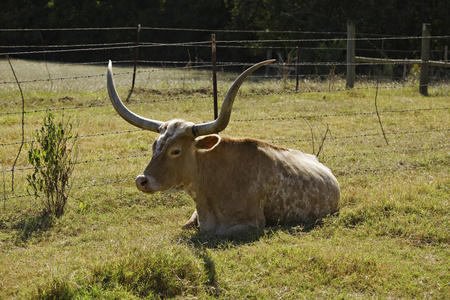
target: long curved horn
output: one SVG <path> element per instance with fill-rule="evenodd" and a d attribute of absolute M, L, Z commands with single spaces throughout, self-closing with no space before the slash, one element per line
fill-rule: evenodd
<path fill-rule="evenodd" d="M 112 103 L 115 109 L 120 116 L 125 120 L 133 125 L 143 129 L 158 132 L 158 129 L 163 122 L 144 118 L 132 112 L 128 109 L 125 106 L 118 95 L 115 86 L 113 78 L 112 67 L 112 63 L 110 60 L 108 65 L 107 80 L 107 87 L 109 96 Z"/>
<path fill-rule="evenodd" d="M 274 62 L 276 60 L 267 60 L 256 64 L 244 71 L 234 82 L 228 91 L 223 102 L 221 109 L 220 114 L 216 120 L 211 122 L 196 124 L 193 126 L 192 131 L 195 136 L 207 135 L 208 134 L 217 133 L 225 129 L 229 122 L 231 114 L 233 104 L 238 91 L 241 85 L 249 75 L 259 68 L 270 63 Z"/>

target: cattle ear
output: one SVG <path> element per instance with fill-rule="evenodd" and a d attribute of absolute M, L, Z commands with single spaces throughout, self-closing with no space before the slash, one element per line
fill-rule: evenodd
<path fill-rule="evenodd" d="M 214 134 L 212 135 L 202 136 L 195 139 L 197 149 L 207 151 L 211 150 L 217 146 L 220 142 L 221 139 L 219 135 Z"/>

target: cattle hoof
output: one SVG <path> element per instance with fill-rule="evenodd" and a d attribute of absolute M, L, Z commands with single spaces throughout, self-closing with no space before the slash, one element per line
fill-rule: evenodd
<path fill-rule="evenodd" d="M 196 224 L 194 223 L 196 222 L 190 222 L 186 223 L 186 224 L 182 226 L 182 230 L 197 230 L 197 231 L 199 230 Z"/>

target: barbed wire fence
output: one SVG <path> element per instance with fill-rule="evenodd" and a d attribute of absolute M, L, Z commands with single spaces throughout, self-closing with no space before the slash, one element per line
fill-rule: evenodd
<path fill-rule="evenodd" d="M 243 34 L 260 35 L 259 39 L 238 39 L 216 40 L 217 47 L 237 52 L 244 50 L 257 51 L 250 55 L 268 58 L 278 50 L 276 70 L 259 76 L 263 79 L 271 78 L 284 79 L 299 76 L 304 79 L 322 79 L 336 76 L 336 68 L 346 68 L 349 63 L 344 60 L 346 48 L 344 44 L 348 39 L 345 32 L 302 32 L 299 37 L 299 31 L 267 31 L 221 30 L 140 27 L 140 30 L 169 32 L 173 31 L 186 32 L 222 33 L 231 36 L 235 34 Z M 211 49 L 211 40 L 180 42 L 146 42 L 142 40 L 138 43 L 133 41 L 119 42 L 52 45 L 0 45 L 0 57 L 29 58 L 70 53 L 85 55 L 91 52 L 109 53 L 113 51 L 127 51 L 131 53 L 138 49 L 170 49 L 177 48 L 192 49 Z M 410 56 L 417 55 L 417 49 L 390 49 L 385 46 L 386 41 L 399 41 L 420 42 L 422 36 L 384 36 L 365 34 L 361 34 L 353 40 L 363 46 L 355 49 L 359 53 L 376 53 L 384 57 L 388 54 Z M 207 56 L 202 57 L 198 55 L 194 61 L 190 58 L 185 60 L 161 59 L 153 60 L 141 59 L 147 55 L 140 53 L 140 59 L 120 59 L 114 63 L 147 65 L 160 67 L 156 69 L 136 71 L 139 75 L 148 72 L 164 72 L 162 67 L 178 70 L 211 69 L 212 65 Z M 358 76 L 359 80 L 369 80 L 369 84 L 357 86 L 351 90 L 362 90 L 375 89 L 375 83 L 386 81 L 384 85 L 378 85 L 379 89 L 402 89 L 415 86 L 417 81 L 399 81 L 398 75 L 393 82 L 394 74 L 374 73 L 375 64 L 364 62 L 355 62 L 355 66 L 361 69 Z M 375 111 L 341 113 L 331 112 L 324 114 L 299 114 L 286 117 L 277 116 L 258 118 L 235 119 L 231 122 L 260 122 L 297 120 L 301 119 L 364 116 L 375 115 Z M 449 142 L 444 140 L 442 144 L 430 147 L 344 153 L 322 156 L 326 158 L 353 157 L 394 153 L 427 152 L 450 148 Z M 38 33 L 56 31 L 64 32 L 113 31 L 130 31 L 132 35 L 137 28 L 131 27 L 119 28 L 67 28 L 45 29 L 0 29 L 0 33 L 5 32 L 15 34 L 34 32 Z M 49 107 L 24 111 L 0 111 L 0 118 L 16 115 L 30 115 L 47 111 L 74 111 L 109 106 L 110 104 L 99 103 L 94 105 L 68 106 L 55 108 Z M 84 81 L 103 77 L 107 74 L 91 74 L 72 76 L 52 77 L 47 68 L 48 77 L 18 80 L 20 84 L 64 81 L 69 80 Z M 247 93 L 241 96 L 278 95 L 282 96 L 312 93 L 335 93 L 348 91 L 348 89 L 330 88 L 326 89 L 287 90 L 271 92 Z M 429 36 L 434 45 L 431 52 L 434 59 L 447 62 L 448 43 L 450 36 Z M 151 156 L 149 154 L 138 154 L 86 160 L 82 160 L 76 163 L 84 165 Z M 389 110 L 379 111 L 380 115 L 390 114 L 413 113 L 436 111 L 447 113 L 450 107 L 417 108 L 406 110 Z M 182 101 L 200 98 L 212 98 L 211 94 L 163 98 L 144 101 L 133 101 L 133 104 Z M 385 133 L 389 135 L 409 135 L 435 133 L 449 134 L 450 128 L 419 130 L 412 129 Z M 233 70 L 242 69 L 254 63 L 249 61 L 224 60 L 217 63 L 218 68 Z M 91 134 L 82 134 L 77 137 L 81 139 L 133 133 L 141 130 L 121 130 Z M 121 183 L 133 180 L 132 178 L 119 179 L 80 185 L 73 188 L 78 189 Z M 380 136 L 382 132 L 327 137 L 328 140 L 340 140 Z M 23 138 L 23 133 L 21 139 L 0 141 L 0 154 L 3 148 L 21 145 L 32 142 Z M 313 137 L 309 139 L 272 139 L 267 141 L 277 144 L 313 141 L 320 141 L 322 137 Z M 444 70 L 437 68 L 431 70 L 437 83 L 448 77 Z M 23 172 L 33 168 L 28 166 L 17 168 L 6 168 L 2 168 L 3 182 L 5 175 L 14 171 Z M 8 194 L 4 191 L 4 201 L 29 196 L 25 194 Z M 412 67 L 416 62 L 388 62 L 388 66 L 396 65 Z M 16 85 L 15 81 L 0 78 L 0 87 Z M 81 63 L 87 65 L 106 65 L 106 61 L 91 60 Z M 313 55 L 303 53 L 307 51 L 314 53 L 321 52 L 320 60 L 312 60 Z M 288 57 L 292 52 L 301 50 L 299 57 Z M 264 35 L 278 35 L 277 39 L 271 38 L 263 39 Z M 116 73 L 116 76 L 133 74 L 130 72 Z M 376 170 L 366 169 L 370 173 Z M 328 56 L 329 61 L 322 60 Z M 309 36 L 320 36 L 313 39 Z M 299 66 L 302 73 L 297 72 Z"/>

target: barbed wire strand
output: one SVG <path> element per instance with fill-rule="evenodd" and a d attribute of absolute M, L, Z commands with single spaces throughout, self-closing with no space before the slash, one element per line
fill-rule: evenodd
<path fill-rule="evenodd" d="M 333 92 L 341 92 L 348 91 L 348 89 L 320 89 L 316 90 L 296 91 L 269 92 L 249 93 L 240 94 L 240 97 L 266 96 L 275 95 L 288 95 L 310 93 Z M 308 115 L 288 117 L 274 117 L 251 119 L 238 119 L 232 120 L 237 122 L 248 121 L 277 120 L 320 117 L 343 116 L 373 114 L 373 112 L 355 112 L 353 113 L 334 114 L 314 115 Z M 87 109 L 97 107 L 111 106 L 111 103 L 102 103 L 98 104 L 93 104 L 82 106 L 77 106 L 57 108 L 50 108 L 26 111 L 23 113 L 27 114 L 50 111 L 60 111 L 82 109 Z M 174 101 L 196 99 L 202 99 L 211 98 L 211 95 L 206 95 L 200 96 L 177 97 L 160 99 L 136 101 L 130 102 L 129 105 Z M 425 108 L 405 110 L 391 110 L 381 111 L 381 113 L 387 113 L 408 112 L 416 110 L 418 111 L 437 110 L 448 110 L 450 107 L 438 107 L 436 108 Z M 0 113 L 0 116 L 5 115 L 21 114 L 23 112 L 6 112 L 4 113 Z M 373 89 L 373 87 L 361 87 L 352 89 L 353 90 L 360 90 Z M 388 86 L 379 88 L 391 89 L 396 87 Z"/>
<path fill-rule="evenodd" d="M 140 30 L 165 31 L 188 31 L 195 32 L 228 33 L 259 33 L 268 34 L 279 33 L 293 34 L 298 35 L 298 30 L 293 31 L 289 30 L 250 30 L 228 29 L 201 29 L 197 28 L 157 27 L 147 27 L 143 26 Z M 0 32 L 10 32 L 43 31 L 98 31 L 121 30 L 136 30 L 136 27 L 77 27 L 73 28 L 20 28 L 0 29 Z M 348 32 L 330 31 L 302 31 L 301 34 L 325 34 L 346 35 Z M 369 33 L 358 33 L 367 36 L 386 36 L 395 37 L 396 35 L 377 34 Z"/>
<path fill-rule="evenodd" d="M 71 44 L 49 45 L 0 45 L 0 49 L 15 49 L 38 48 L 44 49 L 49 48 L 54 48 L 93 47 L 103 47 L 120 46 L 124 46 L 128 45 L 138 47 L 135 43 L 129 42 L 124 42 L 120 43 L 113 43 L 79 44 Z M 320 51 L 329 50 L 334 50 L 345 51 L 347 47 L 302 47 L 301 50 L 322 50 Z M 245 46 L 221 46 L 224 48 L 243 48 L 264 49 L 268 48 L 264 46 L 255 46 L 247 45 Z M 417 50 L 406 50 L 384 49 L 383 52 L 385 53 L 389 52 L 404 53 L 415 53 Z M 381 51 L 376 48 L 355 48 L 355 50 L 359 52 L 364 51 L 378 52 Z M 296 49 L 296 47 L 271 46 L 270 49 Z M 441 52 L 445 50 L 436 50 L 434 49 L 430 52 Z M 21 54 L 21 52 L 13 52 L 16 54 Z"/>
<path fill-rule="evenodd" d="M 182 67 L 172 67 L 174 69 L 186 70 L 204 68 L 211 68 L 213 63 L 207 62 L 179 61 L 159 61 L 139 60 L 138 63 L 155 64 L 159 64 L 165 67 L 163 68 L 156 68 L 148 70 L 140 70 L 135 73 L 143 73 L 164 71 L 167 64 L 176 65 L 182 65 Z M 282 69 L 287 67 L 306 66 L 325 66 L 329 67 L 340 66 L 373 66 L 374 64 L 370 62 L 361 62 L 349 63 L 341 61 L 333 61 L 329 62 L 306 62 L 280 63 L 271 65 L 268 67 L 278 68 Z M 46 82 L 54 80 L 68 80 L 87 79 L 101 77 L 105 77 L 107 74 L 95 74 L 91 75 L 87 75 L 71 76 L 39 79 L 21 80 L 20 83 L 29 83 Z M 245 63 L 241 62 L 218 62 L 216 67 L 244 67 L 254 65 L 250 62 Z M 403 60 L 401 61 L 390 61 L 380 65 L 414 65 L 418 62 L 414 60 Z M 128 75 L 133 73 L 133 71 L 128 71 L 126 72 L 120 72 L 115 74 L 115 76 Z M 17 82 L 13 81 L 0 81 L 0 85 L 5 84 L 13 84 Z M 135 62 L 130 60 L 124 60 L 118 61 L 115 63 L 130 63 Z M 102 64 L 107 65 L 107 61 L 102 62 L 83 63 L 86 64 Z M 45 52 L 39 51 L 32 53 L 39 53 L 43 54 Z M 308 75 L 314 78 L 316 75 Z M 80 64 L 69 64 L 72 65 L 82 65 Z M 301 75 L 304 76 L 309 76 L 307 75 Z"/>
<path fill-rule="evenodd" d="M 250 30 L 228 29 L 210 29 L 188 28 L 184 28 L 156 27 L 147 27 L 143 26 L 140 30 L 165 31 L 181 31 L 200 32 L 223 33 L 250 33 L 271 34 L 275 33 L 280 34 L 293 34 L 298 35 L 298 30 L 294 31 L 288 30 Z M 20 28 L 0 29 L 0 32 L 17 32 L 40 31 L 99 31 L 122 30 L 136 30 L 136 27 L 84 27 L 86 28 L 78 27 L 73 28 Z M 348 32 L 330 31 L 302 31 L 301 34 L 309 34 L 346 35 Z M 359 33 L 360 35 L 369 36 L 385 36 L 394 37 L 397 35 L 393 35 L 366 33 Z"/>
<path fill-rule="evenodd" d="M 133 133 L 146 131 L 142 129 L 136 129 L 134 130 L 129 130 L 109 132 L 95 133 L 96 134 L 79 135 L 73 138 L 88 138 L 102 136 L 106 136 L 118 134 Z M 432 129 L 430 130 L 418 130 L 410 131 L 390 132 L 386 132 L 387 135 L 416 134 L 434 133 L 445 132 L 450 132 L 450 129 Z M 365 133 L 362 134 L 342 136 L 332 137 L 334 136 L 327 137 L 327 140 L 350 139 L 354 138 L 367 137 L 373 137 L 382 135 L 377 133 Z M 302 139 L 288 140 L 284 139 L 272 140 L 266 140 L 267 142 L 274 143 L 287 143 L 307 141 L 311 141 L 311 137 L 307 139 Z M 16 145 L 22 142 L 13 142 L 11 143 L 6 143 L 0 144 L 0 147 L 11 146 Z M 23 142 L 27 144 L 32 142 L 32 140 Z M 314 139 L 314 141 L 318 141 L 322 139 Z"/>
<path fill-rule="evenodd" d="M 352 157 L 361 156 L 378 155 L 393 154 L 397 153 L 418 152 L 423 152 L 440 150 L 450 148 L 450 145 L 443 145 L 438 147 L 421 148 L 409 149 L 403 149 L 386 151 L 370 152 L 357 153 L 340 155 L 335 155 L 323 156 L 322 159 L 327 158 L 337 158 Z M 93 187 L 120 183 L 135 180 L 132 178 L 124 179 L 93 184 L 76 187 L 71 189 L 78 189 L 91 188 Z M 22 195 L 16 195 L 8 197 L 4 197 L 4 201 L 11 199 L 28 197 L 29 195 L 24 194 Z M 383 168 L 379 168 L 375 169 L 364 169 L 365 172 L 371 172 L 383 170 Z M 389 168 L 388 170 L 397 170 L 400 168 Z M 339 169 L 334 170 L 339 172 Z M 413 169 L 411 166 L 409 169 Z"/>
<path fill-rule="evenodd" d="M 149 42 L 142 42 L 138 45 L 130 43 L 112 43 L 105 47 L 89 46 L 92 45 L 102 45 L 100 44 L 74 44 L 75 49 L 41 50 L 39 51 L 32 51 L 12 52 L 0 53 L 0 55 L 20 55 L 46 53 L 59 53 L 79 51 L 94 51 L 111 50 L 141 48 L 164 47 L 202 47 L 200 46 L 210 47 L 210 40 L 206 41 L 184 42 L 163 43 Z M 326 38 L 292 39 L 273 39 L 265 40 L 261 39 L 253 40 L 216 40 L 218 47 L 231 44 L 265 44 L 269 43 L 280 44 L 293 43 L 293 44 L 313 42 L 333 42 L 354 40 L 355 41 L 375 41 L 398 40 L 418 40 L 424 38 L 421 36 L 398 36 L 394 37 L 356 37 L 351 39 L 345 38 Z M 449 39 L 450 35 L 443 35 L 441 36 L 430 36 L 429 39 Z M 65 47 L 70 47 L 70 45 L 62 45 Z M 86 47 L 80 49 L 79 47 Z"/>
<path fill-rule="evenodd" d="M 119 160 L 128 159 L 148 157 L 153 155 L 149 153 L 147 154 L 140 154 L 125 156 L 105 158 L 89 160 L 78 161 L 71 164 L 88 164 L 98 162 L 107 162 L 115 160 Z M 418 150 L 410 149 L 405 149 L 401 150 L 392 150 L 384 152 L 380 151 L 381 152 L 371 152 L 368 154 L 363 153 L 339 155 L 331 156 L 323 156 L 326 157 L 336 157 L 359 156 L 363 156 L 371 154 L 383 154 L 387 153 L 408 152 L 413 152 Z M 14 169 L 10 169 L 2 170 L 2 172 L 6 172 L 23 171 L 30 170 L 35 167 L 25 167 Z M 449 144 L 442 147 L 428 148 L 425 149 L 433 150 L 445 148 L 449 148 Z M 305 139 L 304 141 L 311 141 L 311 139 Z M 448 131 L 450 130 L 446 129 L 442 132 Z M 336 138 L 328 138 L 331 139 L 338 139 Z M 303 140 L 293 140 L 296 141 L 301 141 Z M 367 135 L 360 135 L 363 136 L 369 136 Z M 45 166 L 41 167 L 44 168 Z"/>
<path fill-rule="evenodd" d="M 256 33 L 271 34 L 275 33 L 298 34 L 298 31 L 264 30 L 249 30 L 227 29 L 210 29 L 188 28 L 181 28 L 159 27 L 147 27 L 143 26 L 140 30 L 165 31 L 188 31 L 192 32 L 231 33 Z M 39 31 L 98 31 L 121 30 L 136 30 L 136 27 L 100 27 L 102 28 L 94 27 L 90 27 L 82 28 L 79 27 L 75 28 L 38 28 L 10 29 L 0 29 L 0 32 L 16 32 Z M 302 34 L 340 34 L 344 35 L 346 32 L 319 31 L 302 31 Z"/>
<path fill-rule="evenodd" d="M 421 134 L 430 133 L 449 132 L 450 129 L 432 129 L 430 130 L 420 130 L 408 131 L 390 132 L 386 132 L 386 135 L 394 135 Z M 145 130 L 141 129 L 137 129 L 135 130 L 130 130 L 100 133 L 83 135 L 79 135 L 73 138 L 88 138 L 92 137 L 105 136 L 119 134 L 141 132 Z M 350 139 L 364 137 L 372 137 L 379 136 L 382 134 L 376 133 L 365 133 L 361 134 L 342 136 L 332 137 L 334 136 L 327 137 L 327 140 Z M 298 139 L 290 140 L 282 139 L 270 140 L 266 140 L 267 142 L 274 143 L 289 143 L 296 142 L 311 141 L 311 137 L 307 139 Z M 21 144 L 21 142 L 13 142 L 11 143 L 6 143 L 0 144 L 0 147 L 11 146 Z M 33 141 L 24 141 L 25 144 L 30 143 Z M 314 139 L 314 141 L 318 141 L 321 139 Z"/>

